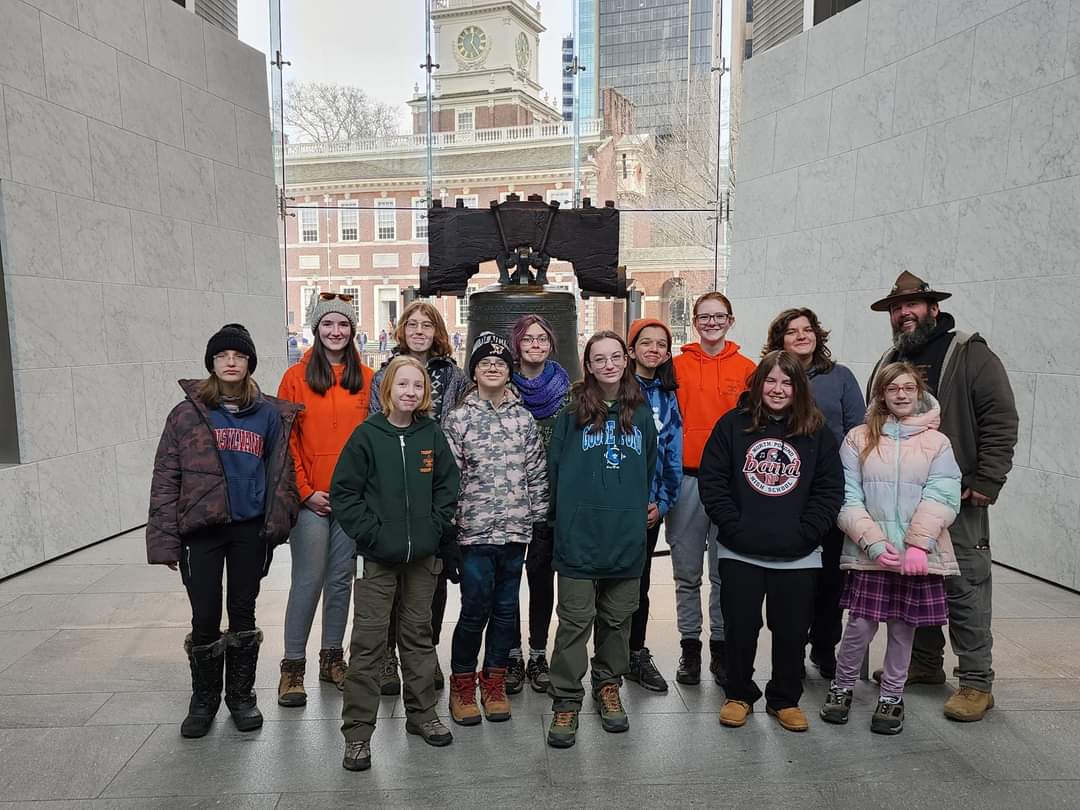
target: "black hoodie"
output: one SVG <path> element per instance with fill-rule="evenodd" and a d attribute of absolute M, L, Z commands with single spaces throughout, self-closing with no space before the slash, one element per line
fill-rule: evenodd
<path fill-rule="evenodd" d="M 827 532 L 834 526 L 843 501 L 844 479 L 836 440 L 827 425 L 809 435 L 787 436 L 787 418 L 769 421 L 762 430 L 747 433 L 752 421 L 743 396 L 740 406 L 728 412 L 716 424 L 706 444 L 699 470 L 699 496 L 710 519 L 718 528 L 718 541 L 738 554 L 768 560 L 794 560 L 806 556 L 818 546 Z"/>

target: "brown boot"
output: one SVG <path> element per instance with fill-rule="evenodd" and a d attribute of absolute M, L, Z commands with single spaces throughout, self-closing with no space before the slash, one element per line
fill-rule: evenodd
<path fill-rule="evenodd" d="M 722 725 L 733 728 L 742 727 L 746 722 L 748 714 L 753 711 L 752 705 L 743 701 L 728 699 L 723 704 L 719 716 L 719 721 Z"/>
<path fill-rule="evenodd" d="M 479 674 L 480 697 L 485 717 L 488 721 L 495 722 L 508 721 L 511 717 L 511 705 L 506 690 L 506 668 L 491 668 Z"/>
<path fill-rule="evenodd" d="M 278 688 L 278 704 L 287 707 L 301 707 L 306 705 L 307 697 L 304 687 L 304 679 L 306 664 L 304 659 L 295 660 L 283 659 L 280 665 L 280 678 Z"/>
<path fill-rule="evenodd" d="M 803 732 L 809 729 L 808 721 L 805 715 L 798 706 L 775 709 L 767 706 L 767 713 L 775 717 L 781 726 L 786 730 L 794 732 Z"/>
<path fill-rule="evenodd" d="M 476 701 L 476 693 L 477 673 L 451 673 L 450 678 L 449 709 L 452 720 L 459 725 L 469 726 L 479 724 L 481 720 L 481 713 Z"/>
<path fill-rule="evenodd" d="M 330 648 L 320 650 L 319 657 L 319 680 L 333 683 L 339 690 L 343 690 L 347 667 L 343 659 L 343 649 Z"/>
<path fill-rule="evenodd" d="M 944 704 L 944 715 L 950 719 L 962 722 L 971 722 L 980 721 L 994 705 L 994 698 L 992 693 L 965 686 L 961 686 Z"/>

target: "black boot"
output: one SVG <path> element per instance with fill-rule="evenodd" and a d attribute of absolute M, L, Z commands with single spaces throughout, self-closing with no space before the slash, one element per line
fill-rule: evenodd
<path fill-rule="evenodd" d="M 254 686 L 259 647 L 263 638 L 262 630 L 257 629 L 227 634 L 225 701 L 237 729 L 241 731 L 250 731 L 260 728 L 263 723 L 263 718 L 258 708 Z"/>
<path fill-rule="evenodd" d="M 681 639 L 682 652 L 676 675 L 676 681 L 681 684 L 695 685 L 700 682 L 702 644 L 700 640 L 694 639 Z"/>
<path fill-rule="evenodd" d="M 725 648 L 725 641 L 720 641 L 710 640 L 710 671 L 717 685 L 724 686 L 726 683 L 726 670 L 724 662 Z"/>
<path fill-rule="evenodd" d="M 224 637 L 208 645 L 192 646 L 192 634 L 188 634 L 183 645 L 189 661 L 192 678 L 192 694 L 189 705 L 189 711 L 181 726 L 181 736 L 188 738 L 200 738 L 207 734 L 220 705 L 223 682 L 223 676 L 225 641 Z"/>

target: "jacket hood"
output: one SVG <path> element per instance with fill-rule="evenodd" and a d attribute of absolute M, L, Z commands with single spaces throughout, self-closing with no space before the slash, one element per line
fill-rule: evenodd
<path fill-rule="evenodd" d="M 920 399 L 915 413 L 900 420 L 890 416 L 883 427 L 883 432 L 894 438 L 898 435 L 903 438 L 916 435 L 930 429 L 939 429 L 941 420 L 941 410 L 937 399 L 926 391 Z"/>
<path fill-rule="evenodd" d="M 699 342 L 684 345 L 680 348 L 682 353 L 692 355 L 701 363 L 716 362 L 730 357 L 738 353 L 740 349 L 740 345 L 730 340 L 726 340 L 724 347 L 718 355 L 709 355 L 701 346 Z"/>

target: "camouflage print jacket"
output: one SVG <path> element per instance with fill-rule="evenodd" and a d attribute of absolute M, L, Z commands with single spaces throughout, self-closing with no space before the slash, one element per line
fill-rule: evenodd
<path fill-rule="evenodd" d="M 197 396 L 200 380 L 181 380 L 180 385 L 188 396 L 170 412 L 156 453 L 151 487 L 149 517 L 146 533 L 148 563 L 164 564 L 180 561 L 181 536 L 207 528 L 231 523 L 231 518 L 226 479 L 207 408 Z M 282 439 L 274 443 L 267 465 L 267 501 L 262 536 L 272 546 L 285 542 L 297 518 L 299 502 L 288 439 L 300 406 L 264 394 L 264 399 L 277 408 L 282 420 Z"/>
<path fill-rule="evenodd" d="M 490 401 L 481 400 L 477 391 L 470 391 L 459 407 L 444 415 L 442 426 L 461 475 L 461 486 L 457 514 L 458 540 L 462 545 L 528 543 L 532 537 L 532 524 L 547 521 L 548 487 L 545 452 L 537 424 L 516 393 L 508 387 L 502 403 L 495 407 Z"/>

